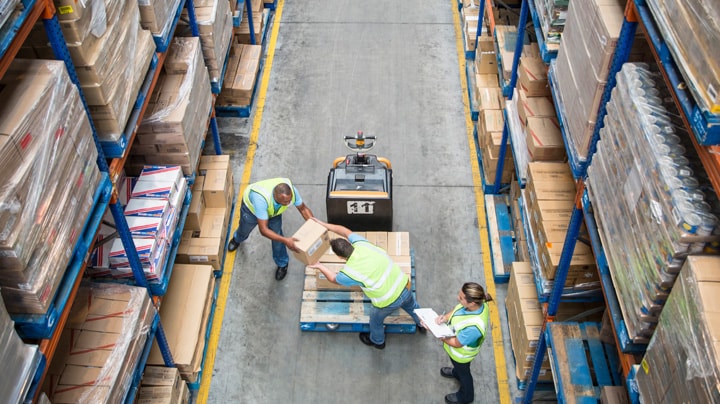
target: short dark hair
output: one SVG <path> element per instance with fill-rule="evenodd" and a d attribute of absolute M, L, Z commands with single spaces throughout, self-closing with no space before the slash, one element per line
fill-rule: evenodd
<path fill-rule="evenodd" d="M 332 249 L 335 254 L 343 258 L 348 259 L 354 251 L 354 247 L 352 245 L 347 239 L 341 238 L 336 238 L 332 240 L 331 239 L 330 244 Z"/>
<path fill-rule="evenodd" d="M 292 196 L 292 190 L 290 186 L 286 183 L 281 183 L 277 185 L 276 185 L 273 192 L 274 192 L 274 196 L 279 195 L 283 195 Z"/>

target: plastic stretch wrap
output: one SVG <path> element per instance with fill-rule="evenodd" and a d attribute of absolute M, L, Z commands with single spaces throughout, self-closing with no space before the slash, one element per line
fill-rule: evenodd
<path fill-rule="evenodd" d="M 180 0 L 138 0 L 140 11 L 141 24 L 143 28 L 151 31 L 154 36 L 166 37 L 171 29 L 179 6 L 180 6 Z"/>
<path fill-rule="evenodd" d="M 77 91 L 70 81 L 62 62 L 16 59 L 0 81 L 0 99 L 4 100 L 0 105 L 0 163 L 5 174 L 0 181 L 0 283 L 7 308 L 12 313 L 45 313 L 71 257 L 74 247 L 93 204 L 93 196 L 99 184 L 100 174 L 96 164 L 97 154 L 92 138 L 92 133 Z"/>
<path fill-rule="evenodd" d="M 60 1 L 56 0 L 54 2 L 59 8 L 59 17 L 61 28 L 68 43 L 71 44 L 90 42 L 91 43 L 104 35 L 110 23 L 117 20 L 121 12 L 124 2 L 123 0 L 77 0 L 71 8 L 63 7 Z"/>
<path fill-rule="evenodd" d="M 9 20 L 11 16 L 15 13 L 18 6 L 22 7 L 20 4 L 20 0 L 10 0 L 0 3 L 0 33 L 5 30 L 3 26 Z"/>
<path fill-rule="evenodd" d="M 168 165 L 176 165 L 175 161 L 163 160 L 165 154 L 159 151 L 146 156 L 140 151 L 144 147 L 161 145 L 166 150 L 170 149 L 170 145 L 179 145 L 178 149 L 185 149 L 187 164 L 182 164 L 185 175 L 191 175 L 197 165 L 201 151 L 200 146 L 205 134 L 213 100 L 206 68 L 203 62 L 198 38 L 174 37 L 168 50 L 168 58 L 151 98 L 143 120 L 138 130 L 137 142 L 142 146 L 136 151 L 131 151 L 132 155 L 137 157 L 140 169 L 143 164 Z"/>
<path fill-rule="evenodd" d="M 512 145 L 512 155 L 515 160 L 514 164 L 517 169 L 517 173 L 523 185 L 527 178 L 527 168 L 530 158 L 527 146 L 525 127 L 522 124 L 518 112 L 518 104 L 519 96 L 516 88 L 514 92 L 513 98 L 505 101 L 506 105 L 505 110 L 506 116 L 508 120 L 507 124 L 509 129 L 510 141 Z"/>
<path fill-rule="evenodd" d="M 146 76 L 155 47 L 150 33 L 139 28 L 139 13 L 136 1 L 130 1 L 125 4 L 121 18 L 110 25 L 105 34 L 94 47 L 88 48 L 83 45 L 76 49 L 82 49 L 82 57 L 76 52 L 71 51 L 81 85 L 88 101 L 90 112 L 101 140 L 115 141 L 122 136 L 139 91 Z"/>
<path fill-rule="evenodd" d="M 228 2 L 223 0 L 202 0 L 195 2 L 195 9 L 203 56 L 209 73 L 211 82 L 219 82 L 233 34 L 233 27 L 232 14 Z M 184 10 L 176 32 L 176 37 L 191 37 L 192 33 L 188 24 L 187 9 Z"/>
<path fill-rule="evenodd" d="M 717 304 L 717 295 L 720 285 L 717 270 L 720 266 L 720 257 L 709 257 L 689 256 L 681 271 L 660 317 L 656 331 L 649 344 L 636 378 L 642 403 L 709 403 L 720 402 L 720 351 L 718 327 L 720 314 Z"/>
<path fill-rule="evenodd" d="M 40 358 L 40 354 L 36 345 L 25 344 L 17 334 L 14 328 L 14 324 L 9 316 L 0 298 L 0 363 L 4 363 L 3 376 L 0 380 L 0 397 L 8 403 L 18 403 L 23 402 L 31 383 Z"/>
<path fill-rule="evenodd" d="M 641 64 L 625 64 L 617 76 L 618 85 L 613 91 L 597 151 L 588 172 L 590 195 L 600 227 L 600 234 L 608 259 L 609 267 L 631 338 L 647 338 L 651 336 L 664 302 L 687 255 L 691 253 L 705 251 L 709 242 L 717 241 L 717 209 L 708 203 L 700 181 L 694 173 L 695 157 L 690 154 L 695 148 L 682 145 L 689 139 L 666 91 L 656 88 L 663 79 Z"/>
<path fill-rule="evenodd" d="M 144 288 L 123 285 L 83 283 L 80 288 L 46 377 L 43 389 L 52 402 L 109 403 L 124 402 L 155 316 L 156 312 Z"/>
<path fill-rule="evenodd" d="M 569 1 L 565 0 L 529 0 L 534 2 L 535 5 L 545 41 L 550 44 L 559 44 L 566 20 Z"/>
<path fill-rule="evenodd" d="M 698 104 L 702 110 L 720 114 L 720 61 L 717 57 L 717 49 L 716 44 L 720 43 L 720 8 L 716 1 L 699 0 L 671 1 L 647 0 L 647 4 L 658 23 L 657 25 L 675 58 Z"/>

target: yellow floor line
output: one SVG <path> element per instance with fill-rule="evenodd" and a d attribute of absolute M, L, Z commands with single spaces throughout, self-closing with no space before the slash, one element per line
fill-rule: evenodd
<path fill-rule="evenodd" d="M 265 63 L 256 102 L 256 110 L 253 119 L 251 134 L 242 176 L 239 186 L 234 213 L 231 224 L 233 230 L 238 227 L 240 216 L 240 205 L 244 190 L 249 182 L 253 165 L 266 97 L 270 74 L 272 67 L 280 23 L 284 4 L 284 0 L 278 0 L 276 8 L 270 37 L 268 43 Z M 236 252 L 228 252 L 226 258 L 223 269 L 223 274 L 220 280 L 220 287 L 215 310 L 213 323 L 208 344 L 203 374 L 196 403 L 206 403 L 208 398 L 223 319 L 232 276 Z"/>
<path fill-rule="evenodd" d="M 470 159 L 475 193 L 480 240 L 483 262 L 484 273 L 486 282 L 485 289 L 491 296 L 496 297 L 496 289 L 492 271 L 491 254 L 489 246 L 489 236 L 485 212 L 484 194 L 482 186 L 482 182 L 473 133 L 474 125 L 471 119 L 466 72 L 466 65 L 464 45 L 462 34 L 457 0 L 451 0 L 456 38 L 456 45 L 459 65 L 468 143 L 470 152 Z M 490 311 L 491 328 L 499 397 L 499 403 L 510 403 L 510 398 L 503 341 L 497 302 L 490 305 L 494 310 Z"/>

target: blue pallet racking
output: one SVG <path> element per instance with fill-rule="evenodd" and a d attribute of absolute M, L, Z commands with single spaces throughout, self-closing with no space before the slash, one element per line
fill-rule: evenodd
<path fill-rule="evenodd" d="M 264 8 L 270 9 L 271 10 L 275 10 L 277 6 L 278 2 L 278 0 L 273 0 L 272 2 L 268 3 L 269 2 L 264 2 Z"/>
<path fill-rule="evenodd" d="M 23 9 L 15 16 L 11 16 L 0 29 L 0 55 L 5 55 L 21 29 L 27 21 L 34 21 L 33 12 L 37 13 L 41 10 L 43 6 L 42 2 L 35 2 L 38 0 L 24 0 L 20 3 L 23 4 Z M 36 5 L 39 9 L 35 9 Z"/>

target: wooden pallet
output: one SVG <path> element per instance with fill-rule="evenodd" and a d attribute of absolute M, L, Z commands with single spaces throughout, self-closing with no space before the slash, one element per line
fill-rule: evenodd
<path fill-rule="evenodd" d="M 604 343 L 600 339 L 600 324 L 592 322 L 577 323 L 573 322 L 555 322 L 549 323 L 545 332 L 548 343 L 548 353 L 553 373 L 559 403 L 597 403 L 600 399 L 601 386 L 618 386 L 623 385 L 623 378 L 619 371 L 619 361 L 615 347 Z"/>
<path fill-rule="evenodd" d="M 369 332 L 369 315 L 371 307 L 370 301 L 359 288 L 348 289 L 344 288 L 325 287 L 318 281 L 316 269 L 306 267 L 303 295 L 303 299 L 301 304 L 300 327 L 302 331 L 341 332 Z M 417 327 L 411 316 L 402 310 L 398 310 L 385 319 L 385 333 L 415 333 Z M 415 294 L 415 283 L 414 266 L 403 270 L 411 276 L 411 286 L 413 294 Z"/>

